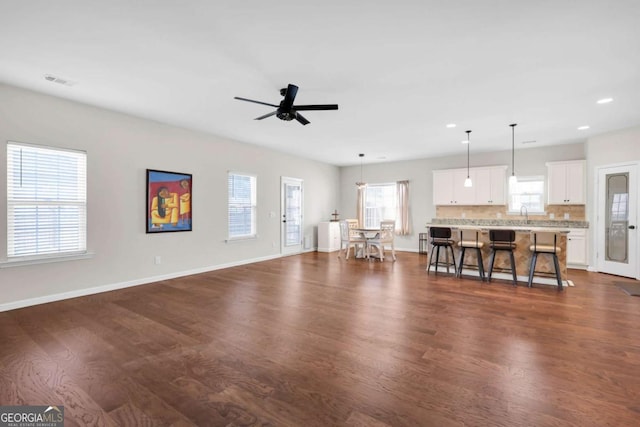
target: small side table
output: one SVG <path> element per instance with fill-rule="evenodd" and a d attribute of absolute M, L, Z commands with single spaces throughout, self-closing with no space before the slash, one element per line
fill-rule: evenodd
<path fill-rule="evenodd" d="M 428 233 L 419 233 L 419 254 L 428 254 L 429 237 Z"/>

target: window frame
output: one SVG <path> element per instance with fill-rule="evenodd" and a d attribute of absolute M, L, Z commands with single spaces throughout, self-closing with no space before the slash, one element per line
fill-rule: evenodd
<path fill-rule="evenodd" d="M 258 237 L 257 214 L 257 185 L 258 187 L 257 179 L 257 175 L 249 173 L 234 171 L 228 171 L 227 176 L 227 242 L 234 241 L 255 239 Z M 250 195 L 251 202 L 250 207 L 251 211 L 251 233 L 239 235 L 232 235 L 231 224 L 231 194 L 229 186 L 230 180 L 232 176 L 246 177 L 251 178 L 251 197 Z M 246 203 L 245 205 L 240 205 L 247 207 Z"/>
<path fill-rule="evenodd" d="M 0 267 L 27 265 L 87 258 L 93 256 L 87 251 L 88 233 L 88 197 L 87 193 L 88 181 L 88 156 L 86 151 L 82 150 L 35 144 L 12 141 L 6 141 L 6 204 L 6 260 L 0 263 Z M 15 184 L 14 178 L 11 174 L 17 167 L 22 168 L 22 164 L 17 165 L 13 164 L 10 151 L 21 147 L 30 150 L 37 150 L 45 154 L 49 152 L 53 154 L 60 153 L 72 153 L 77 156 L 74 166 L 78 175 L 83 181 L 78 185 L 65 188 L 67 191 L 72 190 L 76 195 L 82 195 L 79 199 L 60 197 L 53 199 L 47 199 L 40 197 L 13 197 L 17 194 L 11 190 Z M 78 208 L 78 213 L 72 217 L 78 226 L 77 230 L 78 236 L 74 242 L 78 249 L 68 250 L 50 250 L 39 252 L 37 250 L 22 254 L 17 254 L 15 249 L 16 233 L 15 220 L 18 216 L 15 209 L 22 206 L 73 207 Z M 41 192 L 46 184 L 59 187 L 62 182 L 60 178 L 39 184 L 37 187 Z M 35 228 L 36 241 L 42 241 L 43 236 L 38 236 L 39 230 Z M 60 239 L 61 228 L 56 228 L 55 239 Z M 71 174 L 71 169 L 65 170 Z"/>
<path fill-rule="evenodd" d="M 380 221 L 385 220 L 393 220 L 397 221 L 398 213 L 398 205 L 397 182 L 387 182 L 385 183 L 373 183 L 367 184 L 364 193 L 364 201 L 363 224 L 364 228 L 379 228 L 381 224 L 373 225 L 367 223 L 367 195 L 369 190 L 373 187 L 390 187 L 393 189 L 394 197 L 393 195 L 394 203 L 393 210 L 394 214 L 392 218 L 388 217 L 381 218 Z"/>
<path fill-rule="evenodd" d="M 530 216 L 531 214 L 538 215 L 546 215 L 546 180 L 544 175 L 533 175 L 529 176 L 523 176 L 517 178 L 518 183 L 525 182 L 542 182 L 542 191 L 539 193 L 512 193 L 512 187 L 509 183 L 507 189 L 507 215 L 521 215 L 520 209 L 516 210 L 512 209 L 512 194 L 524 195 L 531 194 L 535 195 L 539 194 L 541 199 L 541 210 L 537 210 L 533 211 L 527 207 L 527 211 Z"/>

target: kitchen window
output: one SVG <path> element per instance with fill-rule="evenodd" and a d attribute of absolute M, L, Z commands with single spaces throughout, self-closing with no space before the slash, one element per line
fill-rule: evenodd
<path fill-rule="evenodd" d="M 529 176 L 527 177 L 519 177 L 515 185 L 509 185 L 508 196 L 509 212 L 519 214 L 523 205 L 529 214 L 544 214 L 544 176 Z"/>

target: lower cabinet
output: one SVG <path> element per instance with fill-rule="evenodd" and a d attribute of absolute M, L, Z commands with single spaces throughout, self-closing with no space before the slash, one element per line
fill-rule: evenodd
<path fill-rule="evenodd" d="M 340 249 L 340 229 L 339 222 L 335 222 L 320 222 L 318 225 L 318 252 L 332 252 L 336 251 Z"/>
<path fill-rule="evenodd" d="M 585 269 L 588 265 L 587 256 L 588 251 L 587 240 L 587 229 L 581 229 L 571 229 L 570 230 L 567 236 L 567 252 L 566 257 L 568 267 L 573 268 Z"/>

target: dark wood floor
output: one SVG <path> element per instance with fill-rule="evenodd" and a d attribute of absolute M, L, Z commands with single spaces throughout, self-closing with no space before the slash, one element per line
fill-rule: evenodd
<path fill-rule="evenodd" d="M 0 313 L 0 404 L 64 404 L 67 425 L 136 425 L 431 426 L 627 426 L 640 425 L 640 297 L 630 297 L 613 285 L 617 277 L 571 270 L 570 277 L 577 285 L 560 293 L 554 287 L 516 288 L 505 282 L 481 283 L 475 280 L 425 274 L 425 255 L 399 253 L 397 262 L 344 261 L 331 254 L 310 253 L 82 298 Z"/>

